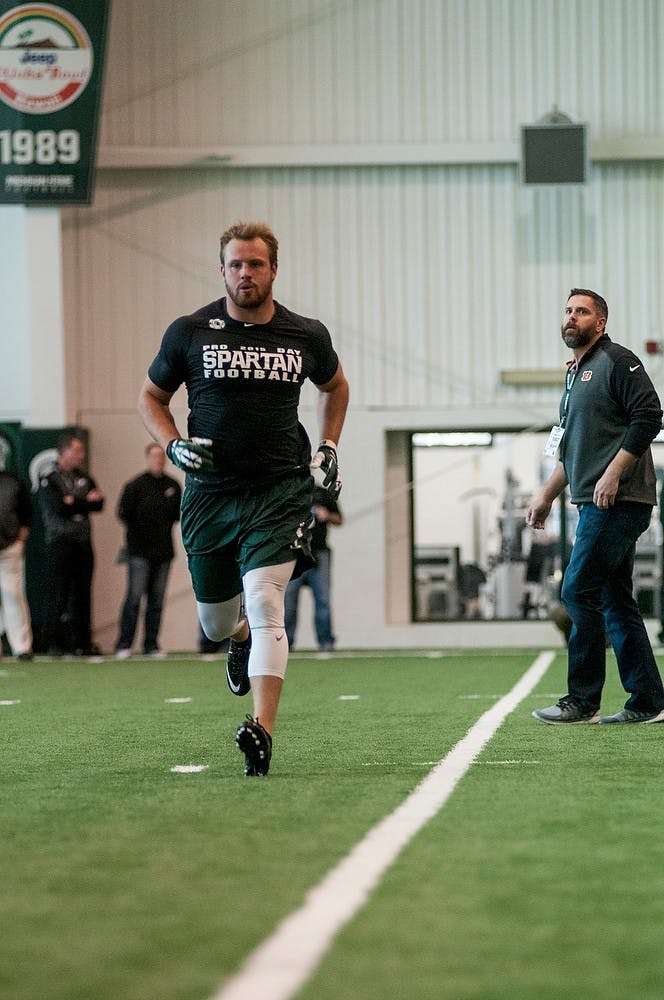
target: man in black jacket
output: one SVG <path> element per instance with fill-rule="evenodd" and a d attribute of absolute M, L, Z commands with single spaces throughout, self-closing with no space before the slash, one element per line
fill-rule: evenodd
<path fill-rule="evenodd" d="M 164 599 L 171 562 L 174 556 L 172 527 L 180 518 L 181 487 L 177 481 L 164 473 L 166 457 L 162 447 L 152 442 L 145 449 L 146 471 L 124 485 L 116 514 L 126 527 L 126 540 L 127 590 L 121 613 L 120 632 L 116 648 L 116 657 L 123 660 L 130 655 L 138 622 L 141 600 L 145 598 L 143 650 L 146 655 L 156 657 L 160 655 L 158 640 Z"/>
<path fill-rule="evenodd" d="M 560 423 L 552 431 L 545 454 L 554 455 L 558 447 L 559 459 L 553 473 L 528 508 L 526 520 L 533 528 L 542 528 L 554 501 L 569 483 L 572 502 L 579 507 L 579 520 L 570 562 L 565 573 L 561 597 L 573 623 L 568 642 L 568 694 L 555 705 L 532 713 L 545 723 L 644 723 L 664 721 L 664 689 L 643 620 L 631 590 L 636 541 L 649 525 L 656 498 L 656 480 L 650 444 L 661 428 L 662 411 L 658 395 L 639 358 L 626 348 L 612 342 L 605 332 L 609 312 L 605 300 L 593 290 L 574 288 L 567 299 L 561 331 L 564 342 L 573 350 L 560 407 Z M 600 719 L 599 709 L 605 677 L 605 626 L 616 656 L 621 682 L 629 697 L 623 710 Z"/>
<path fill-rule="evenodd" d="M 67 643 L 60 630 L 65 613 L 71 611 L 71 625 L 74 655 L 85 656 L 98 652 L 91 638 L 91 589 L 94 565 L 94 557 L 91 539 L 90 513 L 102 511 L 104 498 L 93 479 L 83 468 L 86 455 L 84 442 L 73 432 L 64 432 L 58 440 L 56 465 L 52 472 L 41 480 L 38 498 L 45 531 L 46 551 L 46 584 L 42 643 L 50 655 L 61 656 Z"/>

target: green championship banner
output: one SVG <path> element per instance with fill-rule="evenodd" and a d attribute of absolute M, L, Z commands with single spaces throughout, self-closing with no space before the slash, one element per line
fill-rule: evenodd
<path fill-rule="evenodd" d="M 0 0 L 0 204 L 55 205 L 90 203 L 92 196 L 98 123 L 109 0 L 65 0 L 61 3 L 22 3 Z"/>

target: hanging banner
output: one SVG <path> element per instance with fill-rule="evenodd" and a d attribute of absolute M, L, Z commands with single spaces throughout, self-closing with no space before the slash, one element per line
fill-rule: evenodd
<path fill-rule="evenodd" d="M 0 204 L 49 205 L 86 204 L 92 200 L 98 123 L 109 0 L 65 0 L 61 3 L 22 3 L 0 0 Z"/>

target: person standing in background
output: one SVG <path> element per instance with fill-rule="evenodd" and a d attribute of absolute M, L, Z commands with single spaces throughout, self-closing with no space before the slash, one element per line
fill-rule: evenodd
<path fill-rule="evenodd" d="M 331 552 L 327 540 L 328 526 L 340 526 L 343 522 L 343 517 L 336 501 L 331 498 L 327 490 L 317 486 L 314 489 L 312 511 L 315 521 L 312 529 L 311 550 L 316 561 L 315 565 L 303 572 L 301 576 L 289 582 L 285 597 L 285 626 L 290 648 L 294 648 L 299 598 L 302 586 L 310 586 L 314 601 L 314 623 L 319 651 L 331 651 L 335 645 L 335 637 L 333 631 L 330 597 L 331 583 Z"/>
<path fill-rule="evenodd" d="M 164 473 L 166 459 L 165 452 L 157 443 L 151 443 L 145 448 L 146 471 L 124 485 L 116 513 L 126 528 L 126 547 L 123 553 L 127 568 L 127 589 L 121 613 L 120 630 L 116 646 L 116 657 L 121 660 L 130 657 L 139 618 L 141 601 L 145 598 L 143 649 L 145 655 L 156 657 L 160 655 L 158 639 L 161 623 L 164 599 L 171 563 L 174 556 L 172 529 L 180 517 L 181 486 L 177 481 Z"/>
<path fill-rule="evenodd" d="M 83 468 L 86 457 L 85 443 L 75 432 L 64 432 L 58 440 L 56 465 L 52 472 L 41 479 L 38 499 L 45 531 L 46 553 L 46 581 L 42 643 L 49 655 L 62 656 L 67 643 L 61 632 L 63 617 L 71 608 L 71 625 L 74 656 L 86 656 L 96 654 L 98 650 L 91 640 L 91 590 L 94 567 L 94 554 L 91 539 L 90 514 L 103 510 L 104 496 L 93 479 Z"/>
<path fill-rule="evenodd" d="M 12 653 L 20 660 L 32 660 L 32 632 L 30 612 L 25 593 L 25 546 L 32 523 L 32 512 L 29 494 L 25 483 L 13 474 L 3 469 L 0 473 L 0 587 L 1 619 Z"/>

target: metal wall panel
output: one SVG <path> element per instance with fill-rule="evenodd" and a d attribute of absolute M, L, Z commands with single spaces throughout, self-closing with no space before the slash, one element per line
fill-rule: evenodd
<path fill-rule="evenodd" d="M 664 119 L 664 5 L 658 0 L 241 0 L 113 0 L 102 144 L 125 146 L 205 146 L 231 144 L 491 141 L 517 138 L 519 124 L 536 120 L 556 105 L 576 119 L 591 121 L 596 137 L 659 133 Z"/>
<path fill-rule="evenodd" d="M 354 405 L 393 408 L 492 406 L 512 393 L 499 385 L 499 368 L 553 366 L 561 360 L 556 324 L 563 294 L 572 283 L 597 284 L 610 300 L 613 328 L 635 348 L 657 328 L 661 305 L 663 161 L 634 163 L 597 162 L 586 187 L 534 189 L 520 187 L 516 163 L 485 163 L 265 169 L 226 168 L 161 171 L 101 171 L 93 208 L 65 213 L 67 262 L 77 280 L 68 280 L 69 341 L 85 372 L 72 387 L 78 406 L 128 406 L 136 395 L 131 378 L 104 377 L 99 387 L 89 373 L 108 370 L 114 354 L 144 364 L 168 319 L 219 293 L 215 245 L 220 229 L 239 216 L 262 216 L 271 222 L 283 242 L 278 294 L 293 307 L 328 321 L 353 380 Z M 591 125 L 591 136 L 607 141 L 612 137 L 661 133 L 664 119 L 664 74 L 659 57 L 664 39 L 664 3 L 649 0 L 203 0 L 114 0 L 101 137 L 102 152 L 113 147 L 206 148 L 217 145 L 288 144 L 307 150 L 322 144 L 469 142 L 478 144 L 517 139 L 520 123 L 535 120 L 554 105 Z M 533 401 L 552 396 L 533 389 Z"/>
<path fill-rule="evenodd" d="M 552 367 L 564 361 L 558 322 L 566 290 L 574 285 L 595 286 L 605 293 L 611 309 L 609 330 L 639 353 L 646 339 L 661 339 L 664 169 L 653 164 L 596 168 L 593 183 L 586 188 L 524 190 L 516 184 L 514 167 L 412 167 L 192 172 L 184 177 L 165 172 L 108 173 L 98 188 L 94 207 L 68 213 L 65 226 L 65 259 L 69 270 L 67 337 L 80 374 L 74 393 L 81 408 L 133 406 L 139 381 L 168 321 L 223 293 L 218 267 L 218 236 L 237 217 L 267 218 L 282 242 L 276 296 L 297 311 L 322 318 L 330 326 L 352 383 L 354 405 L 390 408 L 493 406 L 515 394 L 499 384 L 501 368 Z M 126 359 L 128 369 L 119 376 L 113 366 L 115 359 Z M 519 390 L 518 398 L 542 399 L 542 393 Z"/>

